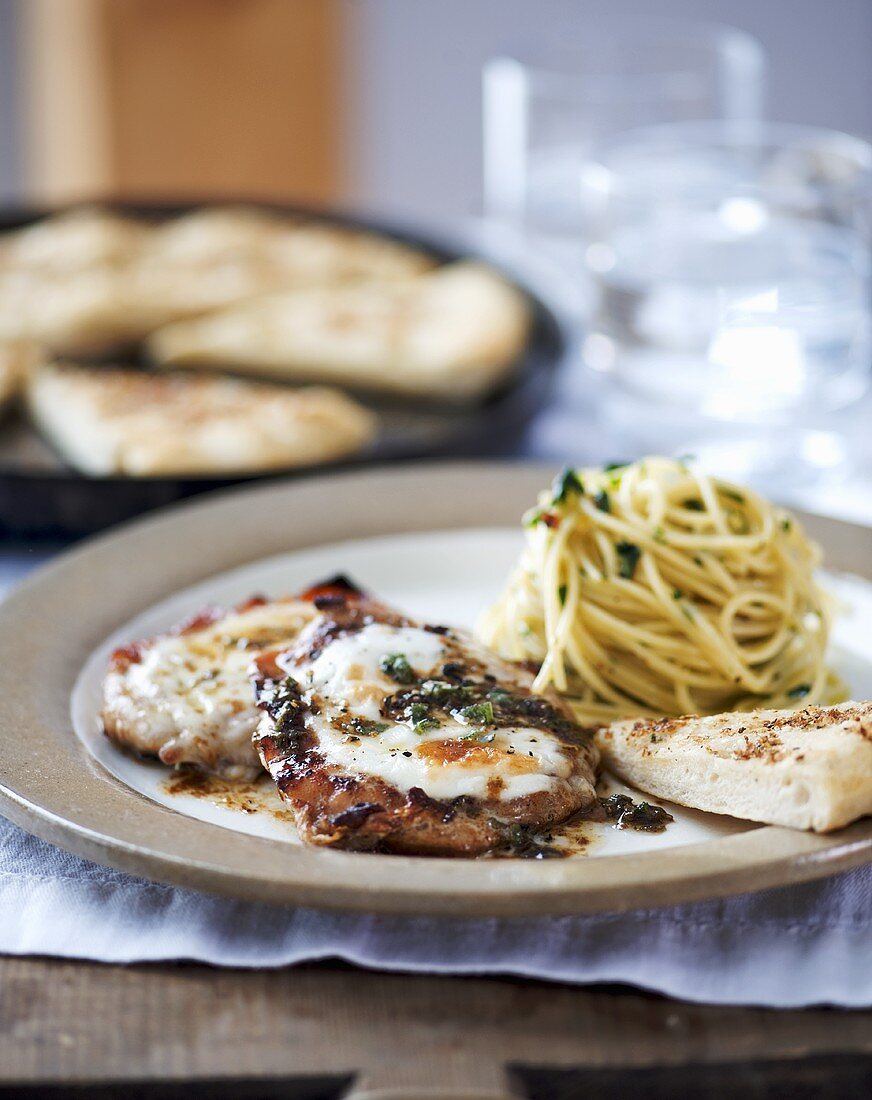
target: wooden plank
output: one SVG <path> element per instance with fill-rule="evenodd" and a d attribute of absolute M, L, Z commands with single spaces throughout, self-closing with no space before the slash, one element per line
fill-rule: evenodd
<path fill-rule="evenodd" d="M 88 191 L 138 196 L 245 195 L 330 203 L 341 192 L 341 0 L 111 0 L 27 0 L 23 22 L 28 75 L 28 177 L 33 194 L 54 200 L 75 198 Z"/>
<path fill-rule="evenodd" d="M 0 959 L 0 1087 L 19 1082 L 277 1078 L 285 1075 L 356 1074 L 361 1088 L 409 1090 L 436 1085 L 503 1096 L 509 1087 L 508 1064 L 601 1069 L 751 1061 L 848 1052 L 872 1054 L 872 1013 L 823 1010 L 792 1012 L 688 1005 L 620 989 L 585 989 L 517 980 L 448 978 L 371 973 L 331 964 L 276 971 L 228 971 L 193 965 L 118 967 L 35 959 Z"/>
<path fill-rule="evenodd" d="M 775 1100 L 780 1097 L 844 1100 L 872 1096 L 872 1055 L 831 1054 L 818 1056 L 747 1062 L 740 1065 L 730 1063 L 626 1069 L 520 1070 L 516 1075 L 523 1094 L 541 1100 L 567 1100 L 571 1097 L 594 1097 L 598 1100 L 671 1100 L 676 1097 L 692 1097 L 696 1100 L 733 1100 L 737 1097 Z"/>

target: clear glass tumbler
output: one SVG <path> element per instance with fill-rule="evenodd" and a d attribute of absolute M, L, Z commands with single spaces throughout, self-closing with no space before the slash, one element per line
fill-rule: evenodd
<path fill-rule="evenodd" d="M 864 392 L 870 378 L 870 211 L 872 145 L 838 132 L 791 126 L 720 121 L 651 127 L 623 134 L 599 146 L 583 170 L 582 189 L 591 220 L 585 258 L 596 289 L 595 306 L 584 349 L 589 364 L 647 400 L 725 422 L 794 423 L 798 417 L 847 406 Z"/>
<path fill-rule="evenodd" d="M 744 32 L 721 26 L 664 20 L 635 20 L 625 29 L 609 34 L 584 27 L 577 18 L 570 24 L 544 19 L 533 47 L 488 61 L 483 70 L 483 206 L 487 225 L 536 259 L 551 259 L 577 282 L 587 217 L 578 178 L 592 148 L 604 139 L 628 128 L 692 119 L 750 120 L 761 117 L 764 91 L 765 59 L 761 44 Z"/>

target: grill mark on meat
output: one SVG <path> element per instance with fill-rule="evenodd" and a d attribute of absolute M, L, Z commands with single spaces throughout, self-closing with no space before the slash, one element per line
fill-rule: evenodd
<path fill-rule="evenodd" d="M 327 646 L 340 637 L 358 632 L 368 625 L 379 622 L 395 626 L 406 626 L 411 625 L 409 620 L 364 595 L 359 596 L 342 590 L 334 591 L 335 585 L 313 588 L 312 602 L 318 607 L 321 600 L 323 610 L 329 610 L 329 614 L 324 616 L 313 631 L 307 637 L 305 643 L 294 647 L 291 652 L 293 661 L 307 660 L 315 661 Z"/>
<path fill-rule="evenodd" d="M 320 598 L 330 597 L 353 598 L 361 598 L 365 596 L 365 592 L 344 574 L 336 574 L 307 589 L 298 596 L 302 600 L 315 602 Z"/>
<path fill-rule="evenodd" d="M 331 823 L 338 828 L 356 828 L 363 824 L 372 814 L 383 812 L 384 807 L 377 803 L 369 803 L 363 802 L 332 816 Z"/>

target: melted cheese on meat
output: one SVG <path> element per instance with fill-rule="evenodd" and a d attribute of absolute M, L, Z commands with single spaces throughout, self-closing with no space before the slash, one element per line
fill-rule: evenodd
<path fill-rule="evenodd" d="M 425 629 L 375 623 L 328 643 L 314 660 L 285 661 L 283 666 L 296 680 L 317 711 L 307 716 L 305 724 L 317 734 L 320 750 L 328 761 L 350 772 L 378 777 L 401 791 L 417 786 L 436 799 L 447 800 L 462 796 L 508 800 L 543 791 L 570 777 L 573 759 L 557 737 L 547 730 L 527 727 L 495 728 L 493 740 L 485 744 L 474 740 L 475 727 L 458 718 L 442 717 L 440 727 L 417 733 L 410 722 L 389 722 L 387 730 L 353 739 L 340 725 L 355 717 L 371 721 L 385 721 L 379 709 L 383 698 L 403 689 L 380 668 L 382 657 L 401 653 L 419 678 L 440 679 L 443 663 L 458 659 L 457 643 Z M 504 685 L 527 686 L 522 672 L 508 679 L 504 668 L 486 668 Z M 494 660 L 471 642 L 464 644 L 463 653 L 485 664 Z"/>
<path fill-rule="evenodd" d="M 253 653 L 264 648 L 293 641 L 315 612 L 310 603 L 290 601 L 259 605 L 242 612 L 230 614 L 205 627 L 176 635 L 164 635 L 148 645 L 140 660 L 110 671 L 104 683 L 104 716 L 119 727 L 120 738 L 145 753 L 156 753 L 165 764 L 194 764 L 229 778 L 245 778 L 262 770 L 250 739 L 259 719 L 248 674 Z"/>

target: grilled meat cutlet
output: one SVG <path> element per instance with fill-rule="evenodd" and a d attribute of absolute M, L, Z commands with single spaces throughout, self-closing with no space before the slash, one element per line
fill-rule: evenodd
<path fill-rule="evenodd" d="M 268 650 L 255 659 L 255 690 L 262 717 L 253 742 L 284 799 L 293 807 L 302 837 L 310 843 L 411 854 L 475 855 L 506 845 L 518 827 L 542 831 L 593 803 L 597 754 L 590 738 L 579 729 L 560 700 L 532 694 L 532 673 L 500 660 L 459 629 L 417 623 L 370 598 L 341 578 L 307 593 L 319 613 L 291 645 Z"/>

